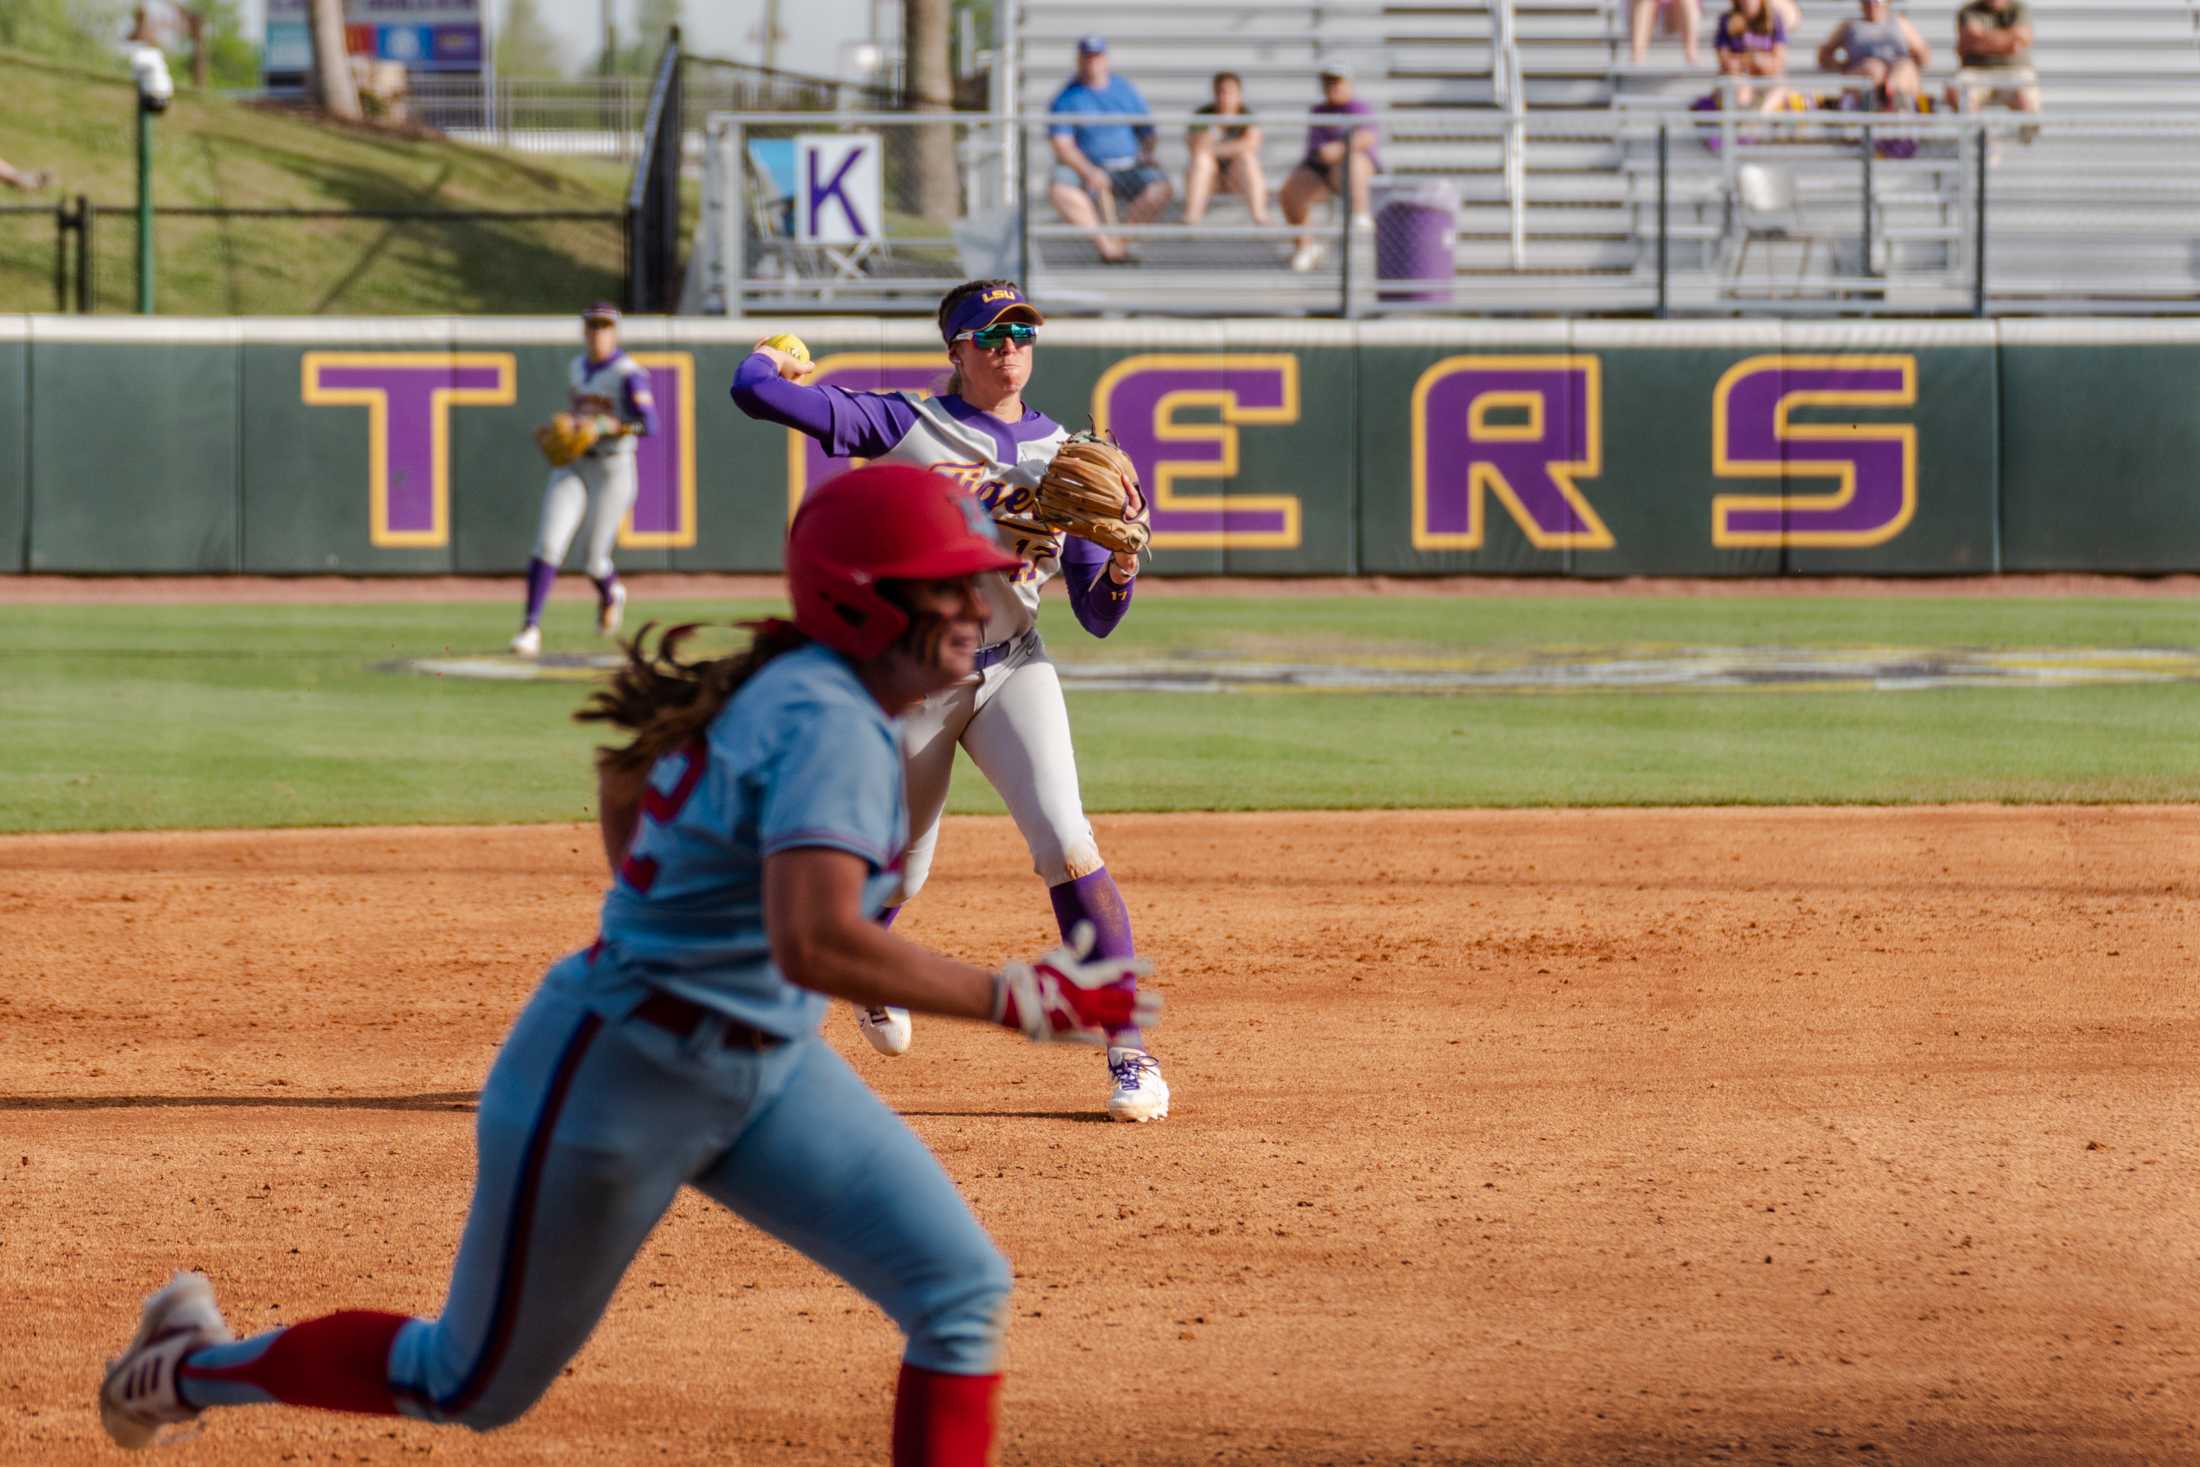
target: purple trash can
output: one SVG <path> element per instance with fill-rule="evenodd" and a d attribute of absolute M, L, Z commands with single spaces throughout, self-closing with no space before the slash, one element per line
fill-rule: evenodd
<path fill-rule="evenodd" d="M 1455 270 L 1453 252 L 1458 211 L 1458 192 L 1450 181 L 1438 179 L 1380 185 L 1374 203 L 1375 274 L 1379 282 L 1378 299 L 1385 302 L 1442 302 L 1450 300 Z"/>

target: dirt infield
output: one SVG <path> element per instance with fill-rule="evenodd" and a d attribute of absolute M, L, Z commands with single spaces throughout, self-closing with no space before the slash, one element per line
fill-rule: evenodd
<path fill-rule="evenodd" d="M 1160 1035 L 1178 1114 L 1146 1129 L 1098 1124 L 1101 1063 L 935 1021 L 906 1060 L 872 1057 L 839 1014 L 827 1031 L 939 1152 L 1018 1266 L 1003 1461 L 1033 1464 L 1675 1462 L 2162 1463 L 2200 1461 L 2200 993 L 2200 809 L 1967 809 L 1110 817 L 1101 830 L 1172 1004 Z M 504 1027 L 547 959 L 589 937 L 600 878 L 589 831 L 518 829 L 17 838 L 0 842 L 0 1266 L 8 1324 L 0 1391 L 0 1461 L 109 1461 L 90 1403 L 101 1359 L 129 1333 L 136 1298 L 176 1265 L 206 1268 L 243 1330 L 344 1306 L 437 1307 L 470 1177 L 470 1103 Z M 893 1332 L 843 1286 L 692 1198 L 650 1242 L 595 1339 L 532 1417 L 487 1439 L 407 1423 L 270 1410 L 222 1414 L 174 1462 L 883 1462 Z M 978 958 L 1049 941 L 1047 905 L 1004 821 L 955 820 L 909 931 Z"/>

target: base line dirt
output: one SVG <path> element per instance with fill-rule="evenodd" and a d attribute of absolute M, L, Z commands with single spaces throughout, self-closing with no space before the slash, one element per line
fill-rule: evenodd
<path fill-rule="evenodd" d="M 910 1057 L 874 1057 L 838 1010 L 826 1033 L 939 1153 L 1016 1264 L 1002 1461 L 1023 1464 L 1695 1462 L 2164 1463 L 2200 1461 L 2200 984 L 2200 807 L 1113 816 L 1099 830 L 1171 1004 L 1157 1041 L 1179 1100 L 1170 1120 L 1141 1129 L 1104 1123 L 1101 1059 L 923 1018 Z M 102 1362 L 132 1331 L 137 1300 L 177 1266 L 206 1269 L 240 1332 L 348 1306 L 436 1309 L 471 1182 L 471 1104 L 501 1034 L 547 961 L 591 937 L 601 866 L 591 830 L 531 828 L 21 837 L 0 842 L 0 1276 L 8 1323 L 0 1392 L 0 1462 L 112 1461 L 91 1405 Z M 278 1409 L 220 1413 L 177 1463 L 882 1463 L 896 1353 L 893 1329 L 839 1282 L 691 1196 L 648 1243 L 596 1336 L 533 1415 L 495 1436 Z M 953 819 L 909 932 L 988 960 L 1052 942 L 1046 900 L 1005 821 Z"/>

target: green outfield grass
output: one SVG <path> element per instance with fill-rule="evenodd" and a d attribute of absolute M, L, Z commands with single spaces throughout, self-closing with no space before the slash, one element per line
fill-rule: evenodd
<path fill-rule="evenodd" d="M 2055 689 L 1442 694 L 1076 692 L 1070 696 L 1087 799 L 1095 810 L 1941 801 L 2186 801 L 2200 799 L 2200 683 Z M 585 690 L 577 684 L 475 681 L 382 670 L 394 660 L 499 650 L 515 619 L 509 605 L 0 607 L 0 828 L 11 831 L 577 820 L 591 816 L 590 732 L 566 718 Z M 1202 600 L 1148 596 L 1113 640 L 1094 643 L 1050 600 L 1045 624 L 1062 663 L 1212 658 L 1413 662 L 1516 649 L 1680 645 L 2200 648 L 2200 605 L 2174 599 L 1526 598 L 1482 600 L 1407 597 Z M 585 602 L 567 595 L 545 626 L 551 647 L 590 648 Z M 637 605 L 643 615 L 724 618 L 770 610 L 764 603 Z M 989 788 L 967 767 L 957 779 L 953 810 L 998 810 Z"/>

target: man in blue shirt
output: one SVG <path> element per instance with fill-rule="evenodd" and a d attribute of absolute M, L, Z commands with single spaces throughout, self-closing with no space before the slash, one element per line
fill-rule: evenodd
<path fill-rule="evenodd" d="M 1133 225 L 1151 222 L 1173 198 L 1172 185 L 1154 161 L 1158 135 L 1152 125 L 1103 120 L 1088 124 L 1056 121 L 1049 130 L 1055 163 L 1050 181 L 1050 199 L 1065 223 L 1093 231 L 1120 218 Z M 1062 87 L 1049 105 L 1049 114 L 1088 114 L 1098 117 L 1144 117 L 1149 111 L 1143 96 L 1128 79 L 1112 76 L 1104 38 L 1094 35 L 1079 40 L 1077 76 Z M 1134 256 L 1120 236 L 1095 232 L 1093 242 L 1105 264 L 1132 263 Z"/>

